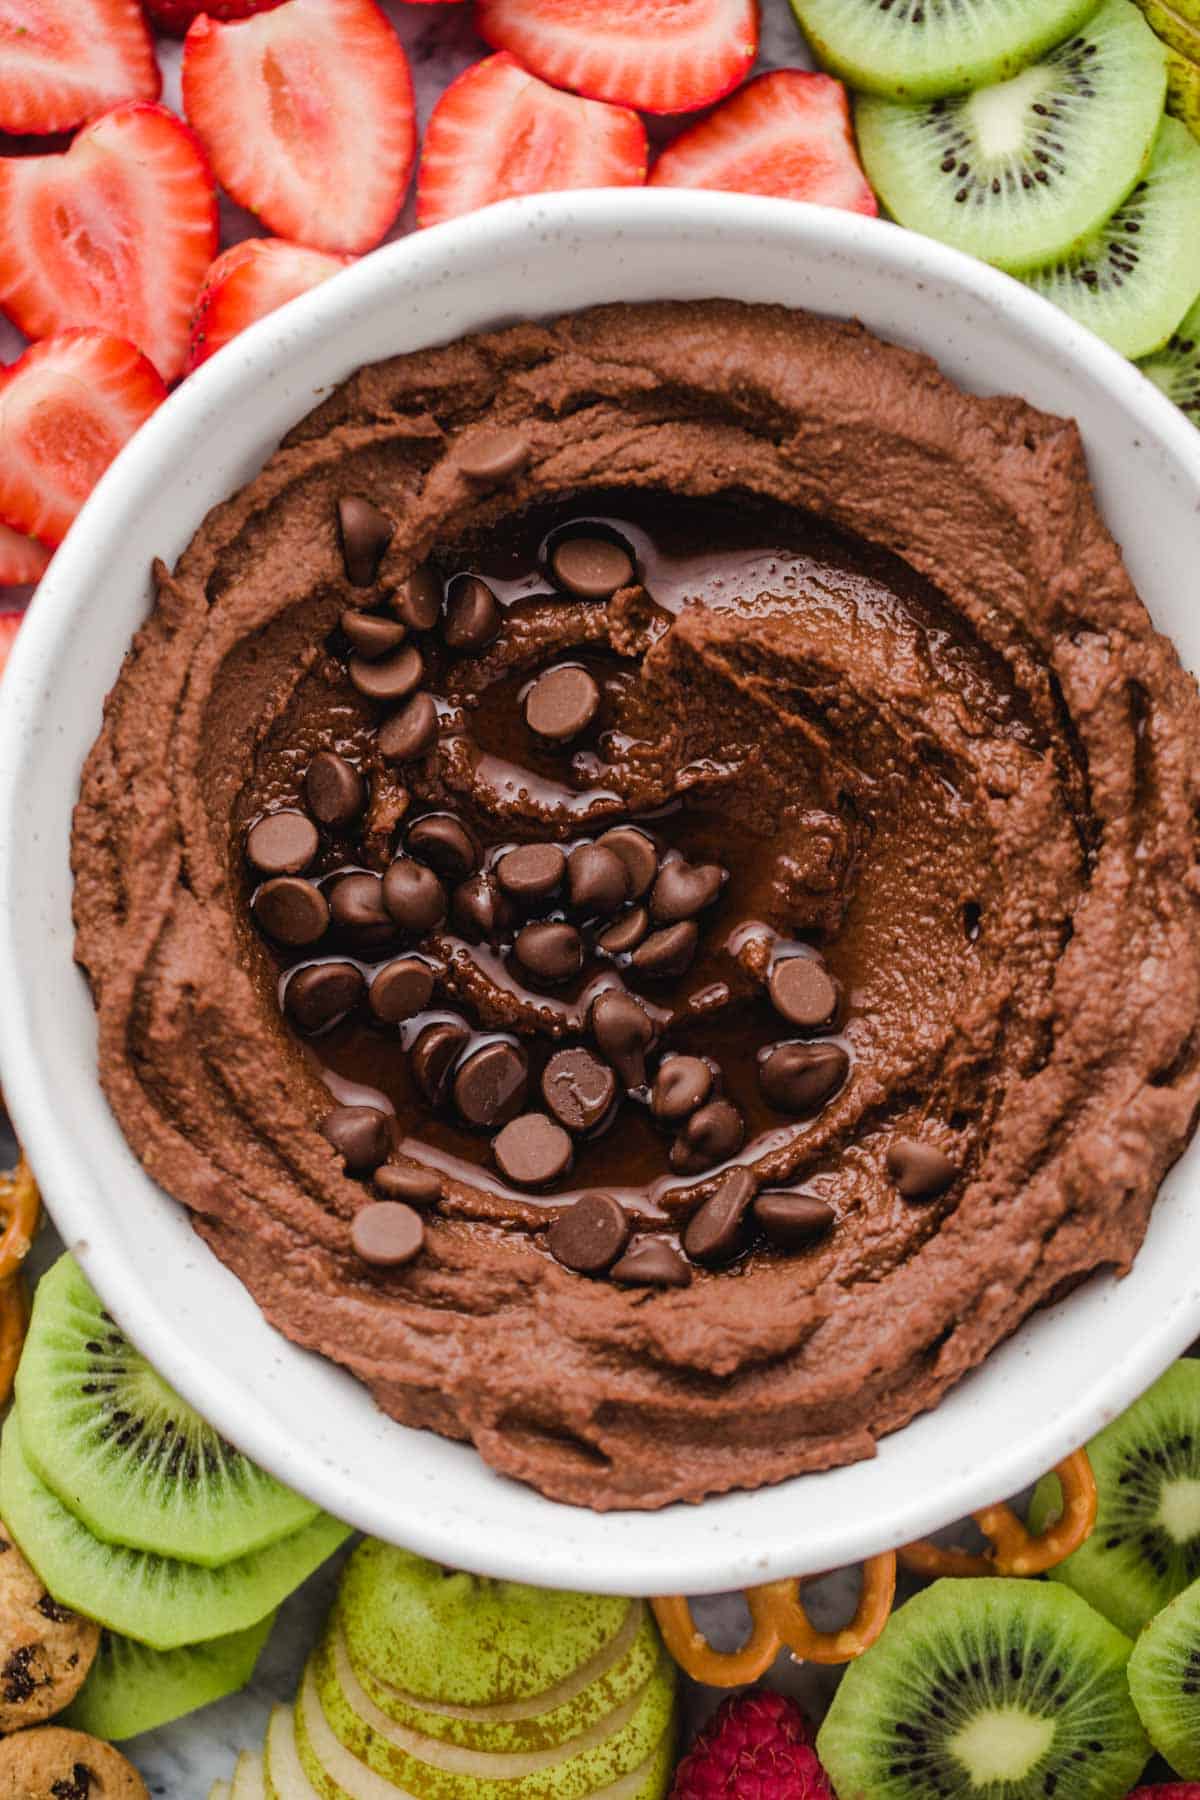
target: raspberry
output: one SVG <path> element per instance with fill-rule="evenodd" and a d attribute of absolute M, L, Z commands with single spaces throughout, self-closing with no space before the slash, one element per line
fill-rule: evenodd
<path fill-rule="evenodd" d="M 1200 1800 L 1200 1784 L 1188 1783 L 1168 1783 L 1139 1788 L 1129 1795 L 1128 1800 Z"/>
<path fill-rule="evenodd" d="M 799 1708 L 784 1696 L 758 1688 L 726 1700 L 677 1769 L 670 1800 L 836 1800 L 812 1745 L 808 1726 Z"/>

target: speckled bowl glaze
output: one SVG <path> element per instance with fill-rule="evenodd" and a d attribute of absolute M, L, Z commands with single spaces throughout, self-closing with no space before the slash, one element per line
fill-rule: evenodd
<path fill-rule="evenodd" d="M 923 238 L 871 219 L 791 203 L 662 190 L 571 195 L 507 203 L 387 247 L 251 329 L 186 382 L 139 433 L 106 476 L 52 564 L 6 676 L 0 719 L 0 1056 L 6 1098 L 63 1236 L 131 1337 L 199 1411 L 272 1472 L 355 1525 L 448 1563 L 545 1585 L 630 1593 L 712 1592 L 852 1563 L 1019 1489 L 1123 1409 L 1200 1331 L 1200 1143 L 1167 1178 L 1134 1273 L 1121 1283 L 1102 1277 L 1035 1317 L 932 1412 L 883 1442 L 874 1461 L 664 1512 L 597 1515 L 556 1504 L 493 1474 L 470 1448 L 392 1424 L 348 1375 L 280 1338 L 128 1151 L 97 1083 L 94 1011 L 72 954 L 69 829 L 80 769 L 129 640 L 150 606 L 149 560 L 179 555 L 208 509 L 251 476 L 290 425 L 357 365 L 503 322 L 611 300 L 722 295 L 857 316 L 880 334 L 933 353 L 951 377 L 976 392 L 1011 392 L 1080 421 L 1102 507 L 1151 612 L 1193 669 L 1200 665 L 1200 436 L 1131 365 L 1014 281 Z"/>

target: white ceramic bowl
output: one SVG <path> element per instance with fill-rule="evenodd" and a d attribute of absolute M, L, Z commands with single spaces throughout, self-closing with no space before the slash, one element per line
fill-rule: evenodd
<path fill-rule="evenodd" d="M 1149 608 L 1193 669 L 1200 664 L 1200 436 L 1132 366 L 1015 282 L 929 241 L 876 221 L 786 202 L 651 190 L 516 201 L 389 246 L 245 334 L 181 387 L 117 460 L 54 560 L 9 667 L 0 714 L 0 1064 L 9 1105 L 62 1235 L 131 1337 L 185 1396 L 249 1455 L 348 1522 L 447 1562 L 540 1584 L 630 1593 L 710 1592 L 839 1566 L 905 1541 L 1020 1488 L 1122 1410 L 1200 1331 L 1200 1142 L 1169 1175 L 1134 1272 L 1120 1284 L 1103 1277 L 1033 1319 L 933 1411 L 882 1443 L 876 1461 L 664 1512 L 598 1515 L 552 1503 L 488 1470 L 471 1449 L 392 1424 L 348 1375 L 281 1339 L 129 1153 L 98 1086 L 93 1010 L 72 956 L 68 838 L 79 772 L 130 637 L 148 609 L 150 557 L 176 558 L 209 508 L 253 474 L 287 428 L 357 365 L 498 323 L 609 300 L 722 295 L 857 316 L 880 334 L 934 353 L 950 376 L 977 392 L 1013 392 L 1080 421 L 1102 506 Z"/>

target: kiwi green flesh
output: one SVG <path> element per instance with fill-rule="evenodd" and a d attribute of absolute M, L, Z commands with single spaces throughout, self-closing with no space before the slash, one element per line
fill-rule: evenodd
<path fill-rule="evenodd" d="M 848 1668 L 817 1739 L 818 1753 L 841 1800 L 960 1800 L 1120 1800 L 1136 1782 L 1150 1748 L 1129 1696 L 1125 1673 L 1130 1643 L 1075 1595 L 1039 1582 L 982 1579 L 937 1582 L 896 1611 L 872 1652 Z"/>
<path fill-rule="evenodd" d="M 1179 120 L 1164 117 L 1151 161 L 1138 185 L 1105 226 L 1070 257 L 1023 277 L 1028 285 L 1129 358 L 1148 356 L 1166 343 L 1200 289 L 1200 144 Z"/>
<path fill-rule="evenodd" d="M 1200 1581 L 1170 1603 L 1147 1627 L 1137 1640 L 1127 1671 L 1132 1698 L 1153 1745 L 1181 1778 L 1200 1781 Z"/>
<path fill-rule="evenodd" d="M 1088 1444 L 1098 1491 L 1097 1521 L 1088 1540 L 1052 1572 L 1052 1579 L 1071 1588 L 1132 1639 L 1167 1604 L 1200 1577 L 1200 1362 L 1188 1358 L 1171 1366 L 1139 1400 Z M 1061 1491 L 1053 1475 L 1037 1485 L 1030 1508 L 1030 1523 L 1039 1531 L 1061 1509 Z"/>
<path fill-rule="evenodd" d="M 247 1686 L 276 1617 L 273 1611 L 255 1625 L 220 1638 L 161 1652 L 106 1630 L 87 1680 L 59 1723 L 117 1743 L 173 1721 Z"/>
<path fill-rule="evenodd" d="M 168 1387 L 113 1322 L 70 1257 L 63 1256 L 38 1286 L 16 1388 L 25 1421 L 25 1452 L 39 1477 L 97 1538 L 212 1567 L 248 1554 L 298 1530 L 316 1516 L 317 1507 L 256 1467 L 208 1425 Z"/>
<path fill-rule="evenodd" d="M 1139 367 L 1196 425 L 1200 427 L 1200 300 L 1191 309 L 1163 348 L 1140 362 Z"/>
<path fill-rule="evenodd" d="M 1106 0 L 1092 19 L 1042 60 L 1007 82 L 984 88 L 964 97 L 908 106 L 866 96 L 855 107 L 859 142 L 865 169 L 883 204 L 898 222 L 1013 272 L 1036 268 L 1068 253 L 1095 232 L 1134 187 L 1151 154 L 1166 94 L 1166 51 L 1131 0 Z"/>
<path fill-rule="evenodd" d="M 350 1535 L 349 1528 L 323 1513 L 289 1537 L 216 1569 L 103 1543 L 66 1509 L 31 1469 L 23 1451 L 20 1407 L 10 1413 L 0 1436 L 0 1511 L 18 1544 L 51 1593 L 61 1603 L 119 1633 L 162 1650 L 212 1639 L 256 1624 L 302 1582 Z"/>
<path fill-rule="evenodd" d="M 886 6 L 881 0 L 791 0 L 797 17 L 821 63 L 858 89 L 901 100 L 921 100 L 960 94 L 1014 75 L 1086 21 L 1096 9 L 1097 0 L 894 0 Z"/>

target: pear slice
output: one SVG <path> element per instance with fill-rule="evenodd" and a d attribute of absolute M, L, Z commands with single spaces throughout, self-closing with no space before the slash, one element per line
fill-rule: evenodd
<path fill-rule="evenodd" d="M 311 1659 L 296 1708 L 296 1739 L 300 1760 L 320 1800 L 412 1800 L 412 1796 L 367 1766 L 341 1744 L 328 1724 L 318 1695 L 316 1679 Z M 663 1800 L 673 1767 L 675 1735 L 673 1718 L 645 1759 L 608 1786 L 592 1792 L 591 1800 Z M 510 1790 L 511 1800 L 527 1800 L 527 1789 L 520 1783 Z M 292 1800 L 281 1792 L 278 1800 Z"/>
<path fill-rule="evenodd" d="M 235 1767 L 229 1800 L 265 1800 L 264 1775 L 262 1757 L 257 1752 L 243 1751 L 239 1756 Z"/>
<path fill-rule="evenodd" d="M 273 1708 L 268 1727 L 264 1755 L 268 1800 L 320 1800 L 301 1763 L 297 1749 L 294 1714 L 291 1708 L 281 1705 Z"/>
<path fill-rule="evenodd" d="M 208 1800 L 231 1800 L 231 1793 L 230 1784 L 226 1781 L 217 1781 L 211 1788 L 208 1795 Z"/>
<path fill-rule="evenodd" d="M 616 1709 L 649 1680 L 661 1656 L 661 1643 L 650 1609 L 641 1600 L 631 1602 L 619 1631 L 593 1656 L 568 1677 L 543 1693 L 507 1702 L 475 1707 L 424 1701 L 375 1674 L 379 1658 L 363 1658 L 361 1621 L 354 1637 L 342 1616 L 346 1651 L 356 1677 L 375 1704 L 393 1720 L 415 1732 L 478 1751 L 495 1752 L 543 1749 L 564 1744 Z"/>

